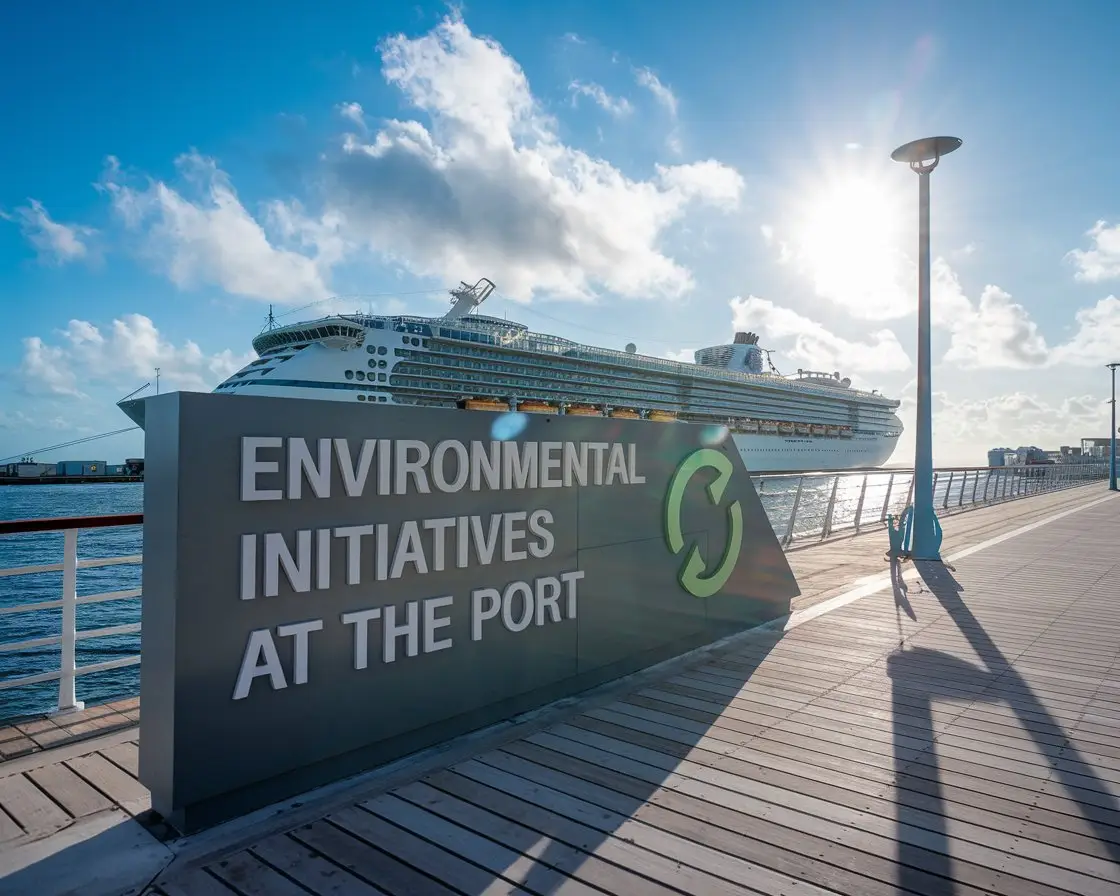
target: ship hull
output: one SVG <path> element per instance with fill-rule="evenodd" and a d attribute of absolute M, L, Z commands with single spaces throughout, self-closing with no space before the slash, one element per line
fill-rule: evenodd
<path fill-rule="evenodd" d="M 748 471 L 792 472 L 845 470 L 882 466 L 896 449 L 897 437 L 859 436 L 841 438 L 748 434 L 737 433 L 731 436 Z"/>

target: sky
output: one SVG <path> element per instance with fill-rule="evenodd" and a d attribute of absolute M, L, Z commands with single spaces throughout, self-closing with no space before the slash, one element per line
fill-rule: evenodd
<path fill-rule="evenodd" d="M 1120 8 L 1114 3 L 946 2 L 918 7 L 877 2 L 651 4 L 634 0 L 553 4 L 320 2 L 151 4 L 125 0 L 111 4 L 3 4 L 0 15 L 0 313 L 0 459 L 130 426 L 114 402 L 160 376 L 160 389 L 209 390 L 253 357 L 251 344 L 271 309 L 284 324 L 337 311 L 442 314 L 451 286 L 488 277 L 498 286 L 484 309 L 570 339 L 678 359 L 752 329 L 780 371 L 838 370 L 858 385 L 899 399 L 906 430 L 891 464 L 912 462 L 916 348 L 917 176 L 889 157 L 895 146 L 927 135 L 958 135 L 964 144 L 932 174 L 934 460 L 937 465 L 983 465 L 988 448 L 1034 445 L 1050 449 L 1109 434 L 1109 361 L 1120 361 L 1120 182 L 1114 171 L 1120 68 L 1113 63 Z M 121 459 L 143 454 L 142 433 L 132 432 L 35 455 L 37 459 Z"/>

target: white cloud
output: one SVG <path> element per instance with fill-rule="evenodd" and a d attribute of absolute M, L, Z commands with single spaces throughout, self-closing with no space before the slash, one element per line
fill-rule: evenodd
<path fill-rule="evenodd" d="M 1085 234 L 1091 238 L 1093 247 L 1087 250 L 1074 249 L 1067 253 L 1066 258 L 1076 266 L 1075 279 L 1090 282 L 1098 282 L 1120 277 L 1120 224 L 1109 226 L 1105 220 L 1098 220 L 1092 228 Z"/>
<path fill-rule="evenodd" d="M 493 276 L 503 294 L 524 300 L 539 292 L 584 299 L 603 288 L 624 296 L 674 297 L 692 288 L 692 273 L 663 252 L 660 243 L 667 227 L 683 215 L 691 202 L 734 208 L 744 187 L 740 174 L 716 161 L 658 168 L 649 180 L 632 180 L 608 162 L 560 142 L 552 120 L 542 111 L 520 66 L 492 39 L 474 36 L 458 16 L 447 17 L 431 32 L 413 40 L 400 34 L 381 43 L 384 75 L 430 122 L 391 120 L 368 142 L 348 137 L 333 164 L 327 186 L 330 203 L 345 223 L 347 237 L 419 274 L 439 276 L 453 282 L 477 274 Z"/>
<path fill-rule="evenodd" d="M 695 349 L 686 348 L 674 351 L 673 350 L 667 351 L 662 355 L 663 358 L 681 363 L 694 363 Z"/>
<path fill-rule="evenodd" d="M 358 102 L 347 102 L 339 104 L 336 108 L 340 116 L 345 118 L 364 130 L 366 127 L 363 108 Z"/>
<path fill-rule="evenodd" d="M 586 83 L 576 80 L 569 85 L 569 91 L 571 92 L 573 105 L 577 105 L 579 96 L 584 96 L 589 98 L 605 111 L 615 117 L 624 117 L 632 113 L 633 109 L 626 97 L 616 97 L 608 93 L 601 85 L 591 82 Z"/>
<path fill-rule="evenodd" d="M 758 331 L 765 346 L 777 341 L 792 342 L 783 355 L 807 369 L 831 371 L 889 372 L 906 370 L 910 365 L 910 360 L 892 330 L 883 329 L 868 333 L 863 341 L 852 341 L 832 333 L 822 325 L 790 309 L 778 307 L 771 301 L 753 296 L 737 297 L 730 301 L 735 331 Z"/>
<path fill-rule="evenodd" d="M 1090 307 L 1081 309 L 1075 313 L 1076 332 L 1068 341 L 1054 348 L 1051 357 L 1052 362 L 1080 366 L 1100 366 L 1120 360 L 1120 300 L 1111 294 Z"/>
<path fill-rule="evenodd" d="M 677 98 L 671 89 L 662 83 L 655 73 L 648 68 L 643 67 L 635 69 L 635 76 L 637 83 L 650 91 L 655 98 L 669 113 L 675 119 L 678 113 L 678 102 Z"/>
<path fill-rule="evenodd" d="M 133 388 L 145 380 L 154 380 L 154 367 L 160 367 L 161 384 L 173 389 L 207 391 L 254 358 L 255 354 L 236 355 L 228 350 L 208 355 L 191 339 L 177 347 L 162 336 L 149 318 L 139 314 L 127 314 L 113 321 L 105 333 L 89 321 L 71 320 L 65 330 L 58 332 L 58 342 L 52 345 L 35 335 L 24 340 L 24 355 L 19 370 L 25 389 L 30 393 L 77 397 L 85 397 L 81 389 L 96 384 Z"/>
<path fill-rule="evenodd" d="M 672 90 L 660 81 L 656 74 L 647 67 L 634 68 L 634 75 L 638 84 L 650 91 L 654 98 L 667 112 L 672 123 L 672 128 L 666 140 L 668 148 L 674 153 L 682 153 L 682 145 L 678 125 L 678 99 Z"/>
<path fill-rule="evenodd" d="M 89 240 L 98 232 L 90 227 L 77 224 L 63 224 L 52 219 L 41 202 L 35 199 L 29 199 L 29 205 L 17 207 L 12 213 L 0 212 L 0 217 L 18 224 L 23 234 L 35 248 L 41 262 L 61 264 L 94 257 Z"/>
<path fill-rule="evenodd" d="M 194 202 L 163 182 L 150 180 L 141 188 L 126 185 L 117 160 L 112 157 L 98 187 L 110 196 L 114 208 L 129 228 L 144 229 L 143 251 L 178 287 L 186 289 L 213 284 L 234 295 L 274 302 L 310 301 L 326 296 L 325 273 L 341 255 L 341 245 L 329 216 L 317 222 L 304 219 L 298 207 L 275 201 L 266 205 L 266 220 L 280 231 L 280 236 L 297 239 L 301 247 L 310 250 L 310 254 L 274 245 L 263 227 L 242 205 L 227 176 L 213 161 L 192 152 L 176 160 L 178 170 L 201 197 Z"/>

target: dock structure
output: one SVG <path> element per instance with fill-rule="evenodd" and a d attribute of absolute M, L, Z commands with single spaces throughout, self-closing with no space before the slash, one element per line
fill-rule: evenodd
<path fill-rule="evenodd" d="M 851 894 L 1116 894 L 1120 888 L 1120 557 L 1120 499 L 1094 485 L 954 516 L 945 521 L 944 564 L 887 564 L 883 531 L 793 551 L 788 555 L 802 590 L 790 616 L 551 706 L 192 836 L 177 839 L 153 817 L 136 774 L 138 706 L 128 701 L 0 731 L 0 893 L 141 893 L 147 896 L 248 896 L 252 894 Z"/>

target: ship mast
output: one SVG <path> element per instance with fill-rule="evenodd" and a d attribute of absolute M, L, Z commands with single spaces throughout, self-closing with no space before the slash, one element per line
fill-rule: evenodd
<path fill-rule="evenodd" d="M 458 288 L 450 290 L 452 298 L 452 308 L 441 318 L 445 321 L 453 321 L 463 318 L 489 297 L 496 287 L 488 278 L 482 278 L 472 286 L 463 281 Z"/>

